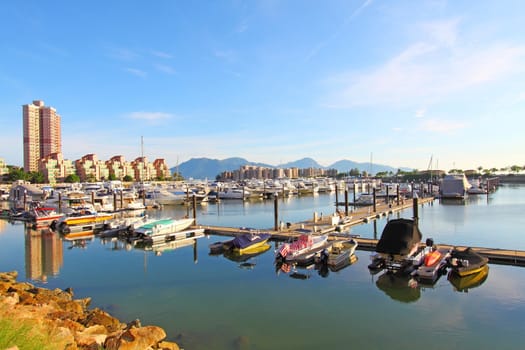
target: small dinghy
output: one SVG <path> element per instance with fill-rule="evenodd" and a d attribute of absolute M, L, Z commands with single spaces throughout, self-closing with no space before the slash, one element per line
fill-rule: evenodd
<path fill-rule="evenodd" d="M 488 258 L 481 255 L 476 252 L 470 247 L 463 249 L 454 248 L 451 253 L 449 261 L 449 265 L 452 271 L 461 277 L 480 272 L 488 262 Z"/>

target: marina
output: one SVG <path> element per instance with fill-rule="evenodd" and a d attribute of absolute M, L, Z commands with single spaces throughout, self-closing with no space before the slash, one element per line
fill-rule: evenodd
<path fill-rule="evenodd" d="M 409 276 L 384 273 L 371 274 L 367 267 L 386 222 L 398 218 L 414 218 L 414 208 L 411 200 L 405 201 L 403 209 L 378 203 L 377 209 L 349 207 L 350 220 L 336 220 L 335 193 L 278 199 L 277 227 L 275 231 L 275 204 L 273 200 L 227 201 L 197 207 L 197 222 L 194 227 L 203 229 L 202 235 L 183 243 L 179 241 L 131 245 L 115 237 L 100 238 L 95 234 L 73 237 L 31 227 L 24 222 L 0 221 L 0 250 L 3 270 L 20 270 L 20 278 L 51 288 L 74 288 L 77 297 L 92 297 L 92 305 L 110 311 L 123 320 L 139 318 L 143 324 L 158 324 L 167 330 L 168 337 L 188 349 L 237 349 L 240 343 L 248 344 L 246 348 L 280 348 L 315 349 L 329 346 L 337 348 L 351 340 L 357 347 L 378 348 L 409 348 L 413 342 L 432 337 L 434 347 L 457 346 L 468 349 L 497 345 L 496 338 L 505 337 L 509 349 L 517 347 L 525 340 L 518 326 L 523 320 L 525 301 L 520 291 L 525 287 L 525 268 L 494 263 L 500 249 L 504 257 L 525 250 L 525 240 L 517 232 L 523 221 L 518 213 L 523 210 L 524 186 L 504 186 L 493 194 L 453 204 L 436 200 L 418 204 L 419 225 L 424 241 L 431 236 L 437 247 L 471 247 L 486 254 L 494 254 L 486 268 L 471 276 L 460 277 L 448 271 L 431 284 Z M 332 241 L 354 239 L 357 243 L 354 259 L 336 269 L 313 263 L 304 265 L 275 265 L 275 251 L 286 241 L 294 238 L 301 227 L 317 234 L 328 234 Z M 260 251 L 249 254 L 211 254 L 209 245 L 247 231 L 247 227 L 276 235 Z M 191 208 L 180 206 L 147 211 L 148 220 L 186 216 Z M 264 306 L 257 314 L 247 310 L 245 306 L 257 302 Z M 426 325 L 429 313 L 434 315 L 434 321 Z M 392 347 L 392 333 L 398 335 Z M 421 337 L 414 339 L 414 329 Z M 356 316 L 348 320 L 349 311 Z M 315 318 L 324 322 L 306 321 Z M 500 247 L 491 250 L 480 247 Z"/>

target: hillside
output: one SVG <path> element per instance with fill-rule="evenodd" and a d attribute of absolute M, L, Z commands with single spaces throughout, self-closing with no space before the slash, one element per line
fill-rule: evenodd
<path fill-rule="evenodd" d="M 251 162 L 243 158 L 234 157 L 221 160 L 206 158 L 194 158 L 182 163 L 178 167 L 178 172 L 180 172 L 184 178 L 203 179 L 215 179 L 217 175 L 225 171 L 230 171 L 237 170 L 244 165 L 251 165 L 272 168 L 278 167 L 281 168 L 287 168 L 296 167 L 301 169 L 306 168 L 336 169 L 340 172 L 347 172 L 353 169 L 357 168 L 360 172 L 365 171 L 370 172 L 374 174 L 378 172 L 391 171 L 395 173 L 399 169 L 390 166 L 378 164 L 362 163 L 346 160 L 341 160 L 326 167 L 322 166 L 311 158 L 305 158 L 276 166 L 262 163 Z M 177 171 L 177 166 L 170 169 L 172 173 Z"/>

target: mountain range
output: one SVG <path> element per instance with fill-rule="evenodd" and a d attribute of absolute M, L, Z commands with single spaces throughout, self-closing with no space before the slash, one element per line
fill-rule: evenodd
<path fill-rule="evenodd" d="M 335 169 L 339 172 L 348 172 L 353 169 L 357 169 L 361 172 L 366 171 L 372 174 L 379 172 L 396 172 L 399 168 L 395 168 L 391 166 L 365 162 L 360 163 L 348 160 L 340 160 L 326 167 L 321 165 L 311 158 L 305 158 L 291 162 L 277 165 L 277 166 L 268 164 L 251 162 L 243 158 L 234 157 L 221 160 L 206 158 L 194 158 L 182 163 L 176 167 L 170 168 L 171 172 L 179 172 L 184 178 L 189 179 L 191 178 L 196 179 L 215 179 L 217 175 L 225 171 L 232 171 L 237 170 L 244 165 L 250 165 L 271 168 L 290 168 L 295 167 L 301 169 L 308 168 Z M 403 170 L 410 170 L 412 169 L 401 168 Z"/>

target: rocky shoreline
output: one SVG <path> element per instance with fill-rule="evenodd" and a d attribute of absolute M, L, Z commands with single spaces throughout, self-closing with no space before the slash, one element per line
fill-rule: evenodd
<path fill-rule="evenodd" d="M 141 326 L 139 319 L 126 324 L 122 322 L 99 308 L 89 309 L 91 298 L 74 299 L 72 288 L 51 290 L 37 287 L 27 282 L 17 282 L 18 272 L 0 272 L 0 308 L 3 317 L 10 318 L 14 320 L 27 320 L 45 329 L 51 336 L 58 349 L 78 350 L 97 350 L 103 348 L 107 350 L 142 350 L 149 349 L 176 350 L 180 348 L 176 343 L 165 341 L 166 335 L 165 331 L 157 326 Z M 17 349 L 16 344 L 10 349 Z"/>

